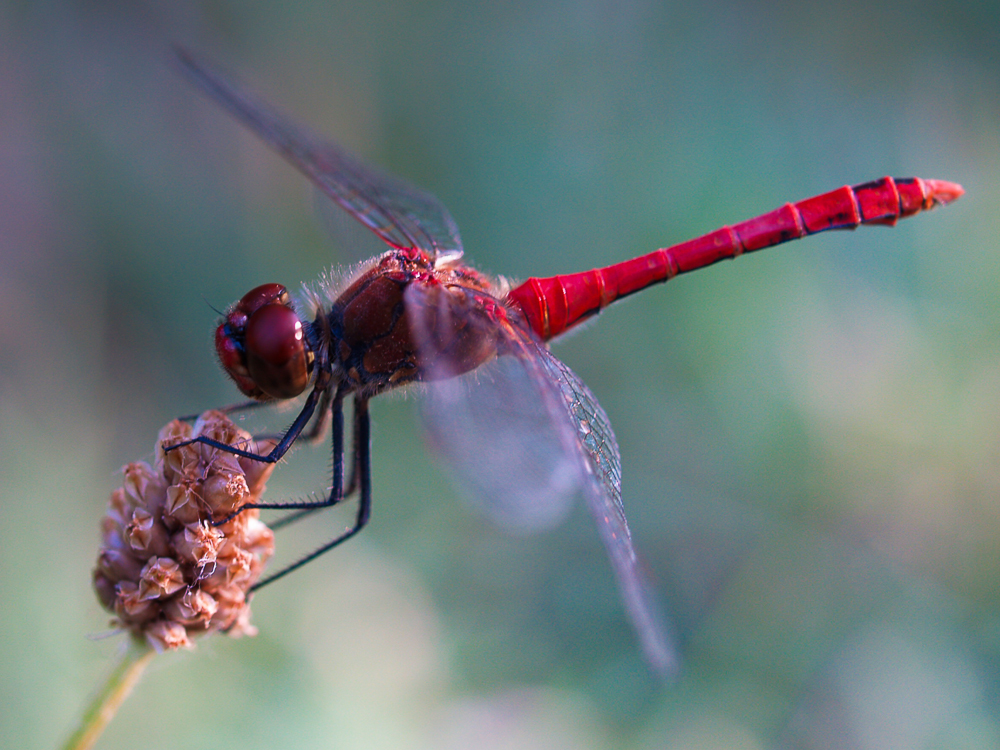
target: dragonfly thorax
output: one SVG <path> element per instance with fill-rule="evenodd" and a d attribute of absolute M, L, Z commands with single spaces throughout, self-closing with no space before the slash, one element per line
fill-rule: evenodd
<path fill-rule="evenodd" d="M 443 264 L 437 264 L 424 253 L 401 250 L 387 253 L 355 279 L 337 298 L 323 322 L 330 351 L 329 360 L 350 389 L 371 395 L 411 382 L 455 375 L 474 369 L 496 355 L 497 351 L 494 331 L 469 319 L 474 295 L 489 295 L 490 285 L 481 276 Z"/>

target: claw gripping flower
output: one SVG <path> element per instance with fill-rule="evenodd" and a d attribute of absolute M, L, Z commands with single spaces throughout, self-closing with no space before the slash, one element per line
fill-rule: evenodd
<path fill-rule="evenodd" d="M 267 452 L 269 445 L 253 444 L 251 436 L 237 427 L 220 411 L 207 411 L 192 425 L 176 420 L 163 427 L 158 437 L 154 467 L 140 461 L 124 466 L 122 487 L 113 492 L 101 523 L 102 543 L 93 575 L 94 588 L 102 605 L 116 615 L 113 624 L 144 638 L 158 651 L 191 646 L 190 636 L 222 629 L 233 636 L 254 635 L 247 594 L 273 552 L 273 533 L 259 518 L 259 511 L 251 508 L 218 527 L 211 525 L 248 503 L 258 503 L 274 465 L 246 459 L 197 443 L 164 454 L 163 447 L 201 435 L 232 445 L 248 445 L 250 450 Z"/>

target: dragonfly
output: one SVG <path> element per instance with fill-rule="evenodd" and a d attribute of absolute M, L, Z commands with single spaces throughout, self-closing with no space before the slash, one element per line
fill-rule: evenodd
<path fill-rule="evenodd" d="M 483 274 L 463 262 L 463 247 L 456 222 L 435 196 L 367 164 L 334 143 L 303 128 L 255 94 L 184 49 L 175 48 L 176 63 L 187 78 L 308 177 L 334 203 L 386 243 L 387 251 L 308 294 L 307 305 L 296 305 L 285 286 L 271 282 L 255 287 L 229 308 L 215 331 L 215 346 L 223 369 L 252 404 L 281 402 L 307 394 L 296 418 L 266 454 L 202 437 L 193 440 L 257 461 L 276 462 L 298 441 L 332 432 L 332 487 L 313 501 L 242 506 L 291 509 L 296 516 L 338 504 L 357 493 L 357 510 L 349 527 L 321 547 L 257 584 L 256 589 L 291 572 L 357 534 L 370 520 L 372 501 L 369 400 L 387 391 L 415 384 L 424 391 L 421 414 L 430 445 L 460 488 L 504 524 L 529 529 L 555 523 L 581 496 L 594 519 L 647 663 L 658 675 L 671 675 L 678 667 L 677 647 L 633 543 L 622 500 L 620 451 L 609 418 L 585 383 L 549 351 L 549 342 L 628 295 L 713 263 L 826 230 L 855 228 L 864 224 L 887 225 L 962 196 L 962 186 L 942 180 L 889 177 L 824 193 L 682 243 L 602 268 L 515 283 Z M 344 403 L 353 397 L 352 451 L 345 457 Z"/>

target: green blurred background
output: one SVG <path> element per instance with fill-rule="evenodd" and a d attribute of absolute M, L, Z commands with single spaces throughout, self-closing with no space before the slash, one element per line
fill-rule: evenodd
<path fill-rule="evenodd" d="M 361 537 L 255 598 L 256 639 L 208 638 L 193 652 L 160 657 L 101 741 L 101 748 L 990 748 L 1000 746 L 1000 248 L 996 178 L 1000 164 L 1000 8 L 994 3 L 542 2 L 215 2 L 0 2 L 0 746 L 50 748 L 64 738 L 119 647 L 89 587 L 101 515 L 122 463 L 151 457 L 157 429 L 174 416 L 237 400 L 211 352 L 214 311 L 265 280 L 293 286 L 350 257 L 330 240 L 307 182 L 167 68 L 166 45 L 177 40 L 228 67 L 299 119 L 440 196 L 460 223 L 469 260 L 482 270 L 518 277 L 569 272 L 630 257 L 829 189 L 889 174 L 957 180 L 969 193 L 955 206 L 887 228 L 825 235 L 679 278 L 622 304 L 553 349 L 593 388 L 615 424 L 623 455 L 625 500 L 636 540 L 682 640 L 683 673 L 674 685 L 658 685 L 645 671 L 596 534 L 581 508 L 559 529 L 518 539 L 499 532 L 463 504 L 423 446 L 412 397 L 374 401 L 375 518 Z M 326 483 L 327 451 L 300 450 L 273 477 L 270 497 L 297 497 Z M 278 536 L 282 560 L 325 538 L 345 520 L 332 514 Z"/>

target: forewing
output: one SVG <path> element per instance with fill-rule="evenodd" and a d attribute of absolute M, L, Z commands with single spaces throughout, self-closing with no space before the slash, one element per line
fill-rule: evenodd
<path fill-rule="evenodd" d="M 448 211 L 436 197 L 399 179 L 364 164 L 337 145 L 295 124 L 284 115 L 244 88 L 235 84 L 179 46 L 175 52 L 182 71 L 200 88 L 227 109 L 267 143 L 302 171 L 337 204 L 390 245 L 397 248 L 419 248 L 440 259 L 456 259 L 462 255 L 462 244 L 456 224 Z"/>

